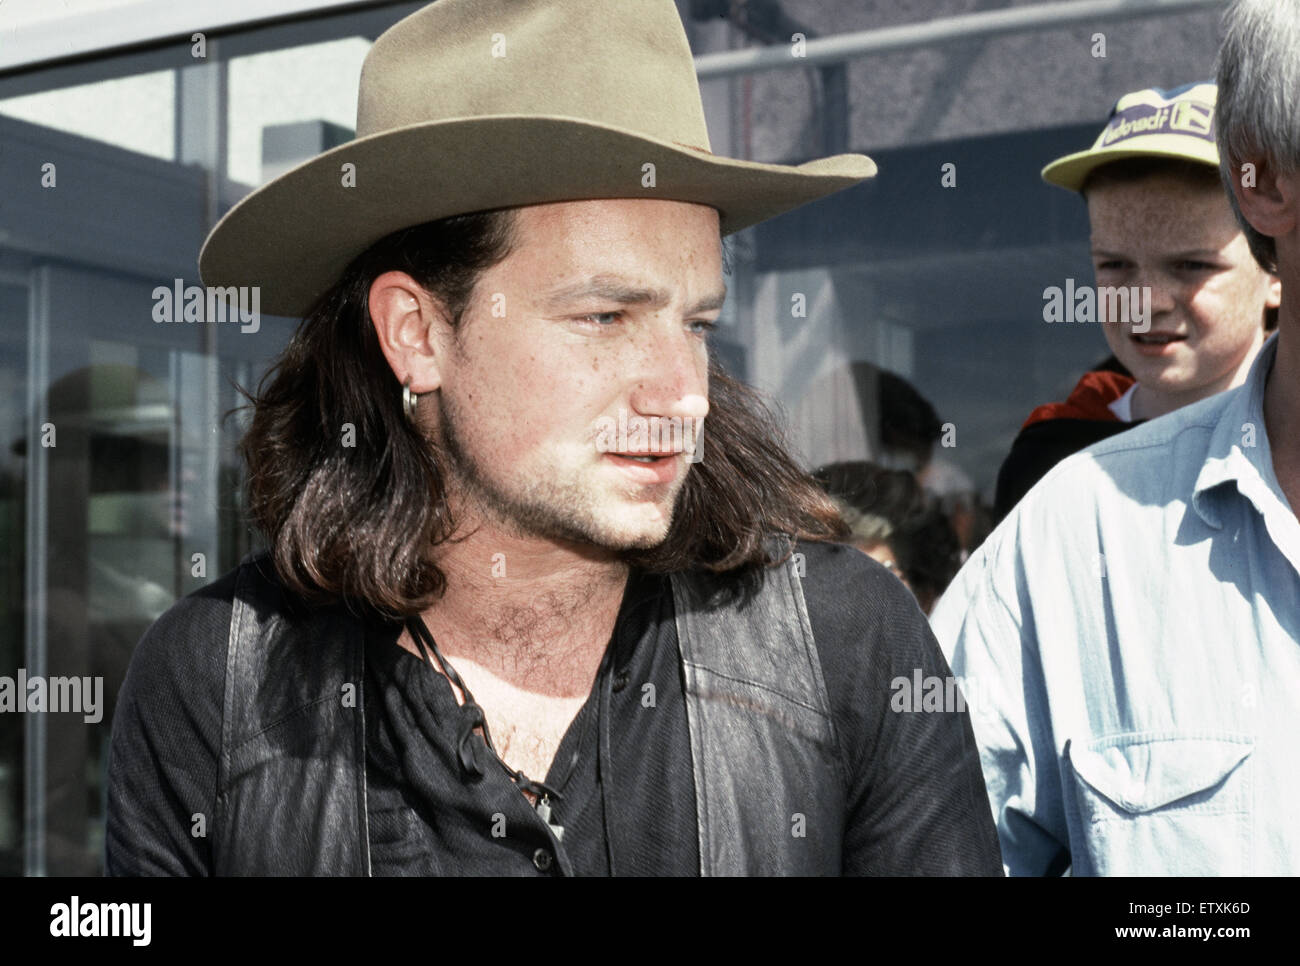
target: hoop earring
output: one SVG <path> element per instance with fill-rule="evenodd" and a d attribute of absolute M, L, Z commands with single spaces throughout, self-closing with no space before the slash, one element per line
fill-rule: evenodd
<path fill-rule="evenodd" d="M 410 388 L 411 378 L 408 376 L 403 386 L 402 402 L 404 414 L 407 420 L 413 425 L 415 425 L 415 412 L 419 397 L 417 394 L 411 392 Z"/>

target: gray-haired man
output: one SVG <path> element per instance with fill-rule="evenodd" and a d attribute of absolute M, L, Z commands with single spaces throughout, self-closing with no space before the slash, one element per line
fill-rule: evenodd
<path fill-rule="evenodd" d="M 1300 519 L 1300 313 L 1295 292 L 1300 289 L 1300 0 L 1242 0 L 1229 9 L 1219 70 L 1218 137 L 1223 165 L 1256 257 L 1283 280 L 1278 332 L 1263 346 L 1245 384 L 1105 441 L 1062 462 L 1037 485 L 961 571 L 934 617 L 935 632 L 957 672 L 985 699 L 972 716 L 1006 865 L 1011 875 L 1051 874 L 1071 865 L 1075 874 L 1294 874 L 1300 870 L 1300 828 L 1292 817 L 1300 776 L 1294 766 L 1300 745 Z"/>

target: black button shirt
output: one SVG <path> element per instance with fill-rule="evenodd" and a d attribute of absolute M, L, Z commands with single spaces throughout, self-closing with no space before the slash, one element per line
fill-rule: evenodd
<path fill-rule="evenodd" d="M 650 875 L 698 874 L 694 792 L 684 696 L 681 686 L 670 582 L 665 578 L 635 573 L 630 577 L 607 657 L 602 664 L 591 693 L 564 736 L 547 776 L 535 776 L 561 796 L 550 800 L 551 822 L 564 828 L 560 842 L 476 734 L 471 737 L 487 765 L 479 775 L 461 765 L 457 737 L 470 725 L 446 678 L 396 643 L 401 624 L 377 629 L 368 639 L 366 684 L 367 764 L 372 872 L 376 875 L 482 874 L 487 875 L 610 875 L 611 869 Z"/>
<path fill-rule="evenodd" d="M 564 828 L 560 841 L 483 746 L 481 774 L 466 770 L 456 749 L 465 714 L 446 679 L 396 643 L 401 625 L 380 623 L 367 628 L 365 684 L 367 803 L 374 875 L 698 875 L 699 863 L 693 772 L 670 580 L 635 572 L 629 579 L 612 640 L 591 693 L 563 738 L 545 781 L 561 795 L 551 802 L 551 822 Z M 904 587 L 885 569 L 856 550 L 836 544 L 801 543 L 804 595 L 833 716 L 847 787 L 808 790 L 808 794 L 842 794 L 846 801 L 842 872 L 849 874 L 1002 874 L 1000 853 L 967 714 L 893 711 L 894 680 L 950 673 L 925 619 Z M 209 874 L 213 866 L 210 838 L 191 834 L 194 814 L 214 815 L 226 654 L 235 572 L 177 603 L 136 647 L 114 720 L 106 840 L 108 874 Z"/>

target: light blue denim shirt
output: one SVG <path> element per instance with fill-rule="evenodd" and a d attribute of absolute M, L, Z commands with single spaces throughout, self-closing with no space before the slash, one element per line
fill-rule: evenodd
<path fill-rule="evenodd" d="M 1300 874 L 1300 525 L 1277 481 L 1263 419 L 1263 393 L 1276 353 L 1276 337 L 1265 343 L 1244 385 L 1122 433 L 1065 460 L 1040 481 L 964 566 L 933 615 L 932 627 L 966 693 L 1008 875 L 1039 875 L 1058 871 L 1071 862 L 1074 875 L 1187 875 Z"/>

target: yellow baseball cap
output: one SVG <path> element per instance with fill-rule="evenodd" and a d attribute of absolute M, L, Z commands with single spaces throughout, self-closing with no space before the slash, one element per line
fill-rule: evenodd
<path fill-rule="evenodd" d="M 1103 164 L 1127 158 L 1150 156 L 1188 160 L 1219 167 L 1219 156 L 1215 139 L 1214 120 L 1217 89 L 1213 82 L 1199 82 L 1168 90 L 1149 88 L 1124 95 L 1113 106 L 1106 125 L 1090 149 L 1065 156 L 1050 163 L 1040 173 L 1045 181 L 1078 192 L 1090 173 Z"/>

